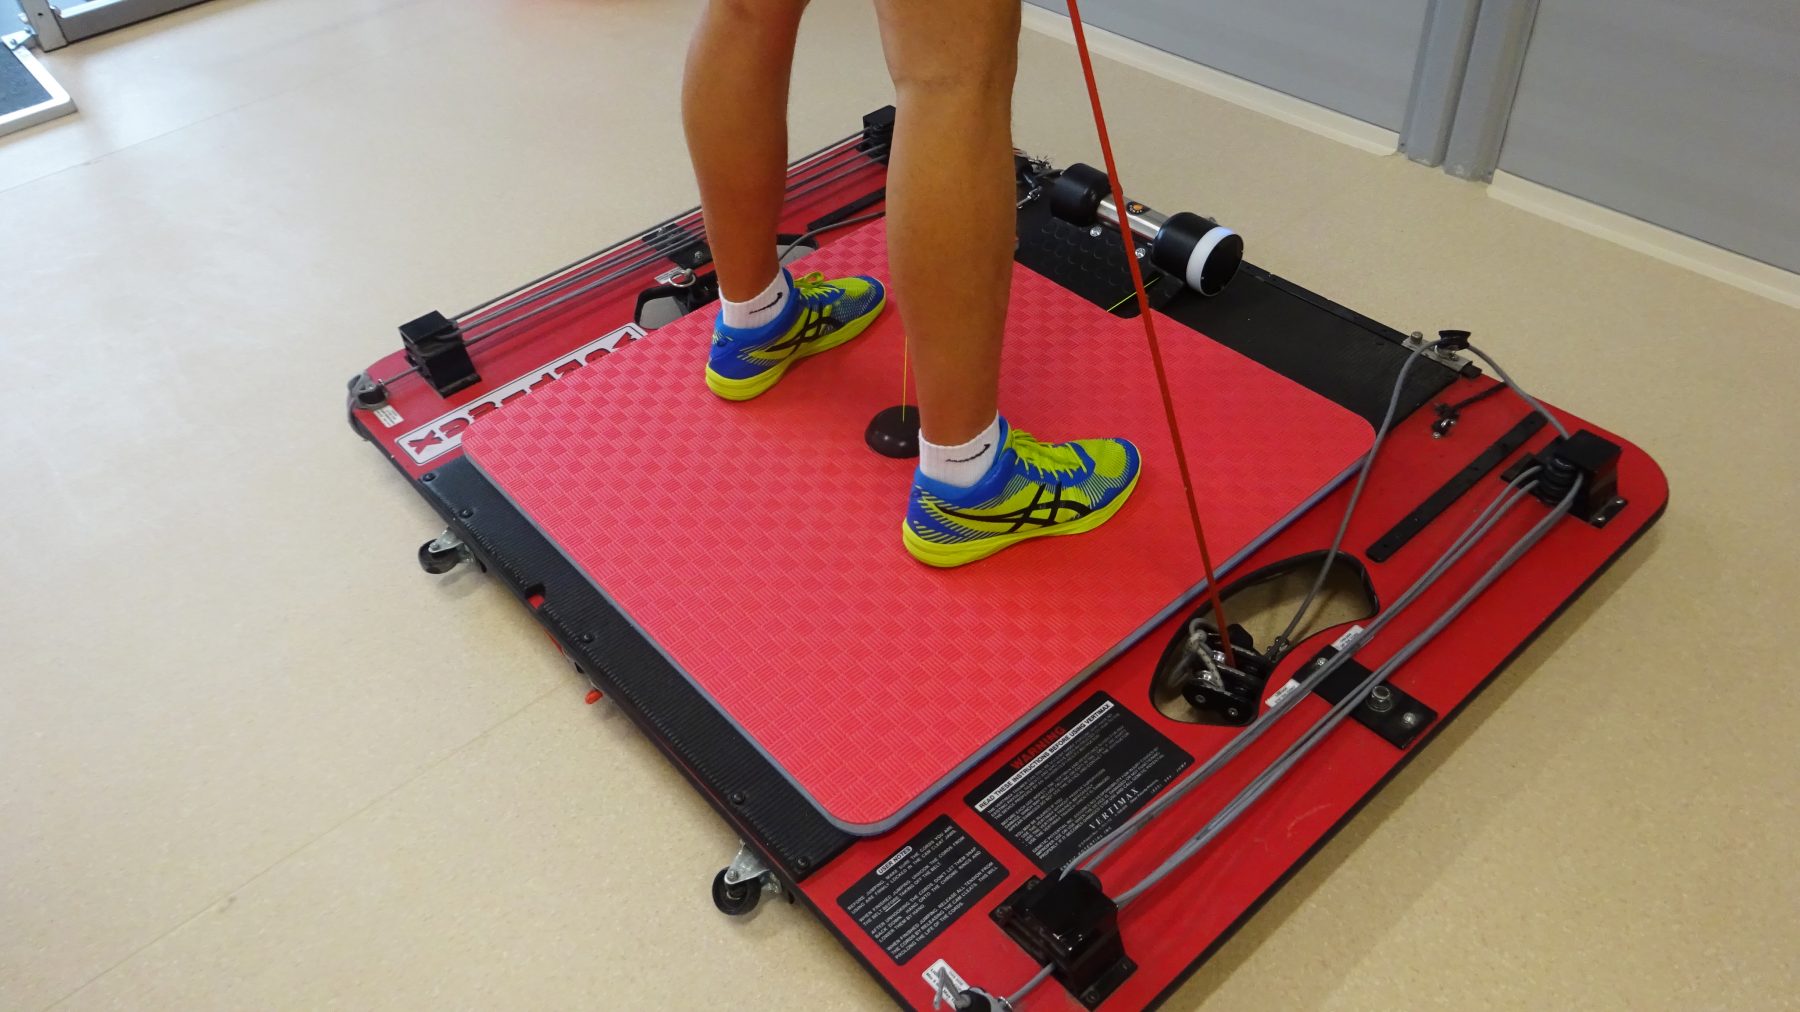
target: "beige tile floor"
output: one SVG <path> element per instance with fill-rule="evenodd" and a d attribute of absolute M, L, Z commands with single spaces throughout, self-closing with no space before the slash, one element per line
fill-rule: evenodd
<path fill-rule="evenodd" d="M 0 520 L 0 1008 L 879 1008 L 883 995 L 817 925 L 790 908 L 731 923 L 711 911 L 704 886 L 733 844 L 726 830 L 621 716 L 582 705 L 583 687 L 504 592 L 474 576 L 425 580 L 410 555 L 432 526 L 425 506 L 343 426 L 341 382 L 392 344 L 392 324 L 428 306 L 462 306 L 693 202 L 673 110 L 689 0 L 221 0 L 52 55 L 83 115 L 0 142 L 0 232 L 8 303 L 0 317 Z M 1139 192 L 1240 224 L 1260 261 L 1403 329 L 1469 326 L 1542 393 L 1633 436 L 1661 459 L 1676 489 L 1669 517 L 1173 999 L 1172 1008 L 1782 1008 L 1800 992 L 1795 661 L 1783 638 L 1799 587 L 1799 314 L 1498 204 L 1473 187 L 1393 158 L 1374 158 L 1118 66 L 1103 66 L 1123 162 Z M 795 150 L 840 136 L 888 93 L 864 4 L 816 3 L 795 88 Z M 1064 162 L 1094 155 L 1069 47 L 1026 37 L 1017 137 Z"/>

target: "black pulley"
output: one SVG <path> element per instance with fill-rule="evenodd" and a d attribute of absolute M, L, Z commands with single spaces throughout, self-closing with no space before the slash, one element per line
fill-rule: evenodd
<path fill-rule="evenodd" d="M 1179 212 L 1169 217 L 1153 241 L 1151 258 L 1157 267 L 1184 280 L 1188 286 L 1206 297 L 1216 296 L 1235 276 L 1243 260 L 1244 243 L 1242 237 L 1232 230 L 1191 212 Z"/>
<path fill-rule="evenodd" d="M 1097 222 L 1100 203 L 1112 196 L 1110 180 L 1104 172 L 1086 164 L 1077 163 L 1070 166 L 1051 183 L 1049 194 L 1050 207 L 1055 216 L 1077 226 L 1088 226 Z"/>

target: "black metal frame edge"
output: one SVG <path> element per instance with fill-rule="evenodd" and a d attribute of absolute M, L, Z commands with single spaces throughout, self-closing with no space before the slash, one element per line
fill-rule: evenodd
<path fill-rule="evenodd" d="M 467 459 L 459 457 L 422 477 L 418 489 L 489 571 L 514 593 L 587 678 L 633 720 L 725 819 L 791 883 L 798 882 L 853 843 L 855 839 L 835 827 L 764 757 L 570 561 Z M 532 594 L 543 594 L 542 604 L 530 604 Z"/>
<path fill-rule="evenodd" d="M 1399 345 L 1403 348 L 1410 335 L 1340 304 L 1321 294 L 1308 289 L 1284 277 L 1250 262 L 1241 264 L 1241 270 L 1248 275 L 1269 284 L 1314 306 L 1370 331 Z"/>
<path fill-rule="evenodd" d="M 768 778 L 754 778 L 755 803 L 747 790 L 744 803 L 734 809 L 727 799 L 721 799 L 693 764 L 689 763 L 674 742 L 665 739 L 657 722 L 624 694 L 605 674 L 607 668 L 578 638 L 562 635 L 545 619 L 546 609 L 532 607 L 528 599 L 537 583 L 511 579 L 512 568 L 502 564 L 489 547 L 473 534 L 456 507 L 432 491 L 446 468 L 465 469 L 491 488 L 479 471 L 459 453 L 430 474 L 429 482 L 415 479 L 395 457 L 382 454 L 397 474 L 437 513 L 441 521 L 469 547 L 488 574 L 496 574 L 588 681 L 614 701 L 640 731 L 697 789 L 702 798 L 764 859 L 791 898 L 802 895 L 796 885 L 855 841 L 825 821 L 807 801 L 805 811 L 836 835 L 828 852 L 822 847 L 817 853 L 793 852 L 759 836 L 757 822 L 746 817 L 770 806 L 766 799 L 779 796 L 761 788 L 769 784 L 777 791 L 797 792 L 766 759 L 752 749 L 749 770 L 766 769 Z M 555 560 L 573 570 L 566 558 L 495 489 L 494 494 L 531 536 L 542 541 Z M 597 603 L 627 625 L 631 625 L 577 572 L 577 587 L 585 588 Z M 699 709 L 723 720 L 683 677 L 673 681 L 695 694 Z M 352 410 L 350 421 L 353 431 L 373 443 L 373 437 Z"/>

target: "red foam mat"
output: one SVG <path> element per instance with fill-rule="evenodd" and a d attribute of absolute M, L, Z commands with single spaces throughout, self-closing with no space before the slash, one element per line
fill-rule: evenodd
<path fill-rule="evenodd" d="M 1030 542 L 970 567 L 942 572 L 917 564 L 901 547 L 900 530 L 913 464 L 879 457 L 861 441 L 869 417 L 899 400 L 902 330 L 896 304 L 855 343 L 797 365 L 771 393 L 742 405 L 717 400 L 701 381 L 712 315 L 695 313 L 474 424 L 463 441 L 471 458 L 827 816 L 851 832 L 876 833 L 892 826 L 1065 692 L 1201 580 L 1198 558 L 1141 322 L 1111 316 L 1025 268 L 1016 268 L 1004 360 L 1002 407 L 1013 425 L 1049 439 L 1121 434 L 1139 444 L 1146 467 L 1135 497 L 1110 524 L 1088 535 Z M 1163 346 L 1215 559 L 1240 556 L 1347 472 L 1371 442 L 1365 420 L 1164 318 Z M 799 269 L 884 275 L 885 231 L 878 222 L 808 258 Z"/>

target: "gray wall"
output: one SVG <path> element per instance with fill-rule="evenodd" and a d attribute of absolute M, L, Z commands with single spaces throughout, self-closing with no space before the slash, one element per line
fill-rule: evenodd
<path fill-rule="evenodd" d="M 1081 11 L 1087 23 L 1386 128 L 1398 130 L 1402 125 L 1428 0 L 1084 0 Z M 1030 0 L 1034 5 L 1065 14 L 1067 6 L 1059 0 Z"/>
<path fill-rule="evenodd" d="M 1800 0 L 1542 0 L 1499 164 L 1506 171 L 1795 272 L 1800 270 Z"/>

